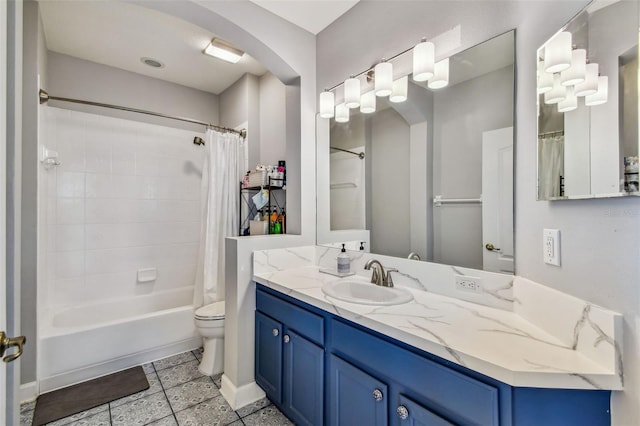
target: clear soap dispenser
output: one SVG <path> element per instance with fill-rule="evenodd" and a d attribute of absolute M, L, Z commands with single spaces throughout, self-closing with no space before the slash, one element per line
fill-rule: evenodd
<path fill-rule="evenodd" d="M 345 244 L 342 244 L 342 248 L 340 253 L 337 258 L 337 269 L 338 273 L 343 274 L 349 273 L 350 271 L 350 257 L 346 254 Z"/>

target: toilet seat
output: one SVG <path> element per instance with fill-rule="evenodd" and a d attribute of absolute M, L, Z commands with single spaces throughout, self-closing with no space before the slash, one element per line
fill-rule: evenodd
<path fill-rule="evenodd" d="M 195 310 L 195 319 L 200 320 L 223 320 L 225 313 L 225 301 L 220 301 L 207 305 L 203 306 Z"/>

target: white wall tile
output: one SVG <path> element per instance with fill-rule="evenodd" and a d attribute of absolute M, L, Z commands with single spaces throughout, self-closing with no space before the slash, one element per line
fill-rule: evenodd
<path fill-rule="evenodd" d="M 84 198 L 57 198 L 57 209 L 56 216 L 58 224 L 79 224 L 84 223 L 84 208 L 85 202 Z"/>
<path fill-rule="evenodd" d="M 77 277 L 81 277 L 84 275 L 85 263 L 85 255 L 84 251 L 69 251 L 67 252 L 56 252 L 55 261 L 55 279 L 64 279 Z"/>
<path fill-rule="evenodd" d="M 93 173 L 87 173 L 86 178 L 86 198 L 113 198 L 112 178 L 111 174 Z"/>
<path fill-rule="evenodd" d="M 60 169 L 57 175 L 57 197 L 84 197 L 85 187 L 85 174 L 81 172 L 65 172 Z"/>
<path fill-rule="evenodd" d="M 85 141 L 86 155 L 86 171 L 96 173 L 111 173 L 111 140 L 98 133 L 96 134 L 89 135 Z"/>
<path fill-rule="evenodd" d="M 50 234 L 51 235 L 50 239 L 54 241 L 53 250 L 60 252 L 61 251 L 76 251 L 85 249 L 84 243 L 85 225 L 56 225 Z"/>
<path fill-rule="evenodd" d="M 85 171 L 85 144 L 84 146 L 85 132 L 83 127 L 73 127 L 73 123 L 64 123 L 66 124 L 58 127 L 56 149 L 58 152 L 61 163 L 60 169 L 67 172 L 76 171 L 80 172 Z"/>
<path fill-rule="evenodd" d="M 118 174 L 134 175 L 136 170 L 136 157 L 135 138 L 124 140 L 115 138 L 111 140 L 112 148 L 112 172 Z"/>

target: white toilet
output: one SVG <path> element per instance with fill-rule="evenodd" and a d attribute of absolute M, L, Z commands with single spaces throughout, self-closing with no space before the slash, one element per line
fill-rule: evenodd
<path fill-rule="evenodd" d="M 224 366 L 224 325 L 225 305 L 225 301 L 219 301 L 208 305 L 205 305 L 195 310 L 194 317 L 194 321 L 199 333 L 203 338 L 203 346 L 204 350 L 203 357 L 199 365 L 199 370 L 202 374 L 210 376 L 223 372 Z"/>

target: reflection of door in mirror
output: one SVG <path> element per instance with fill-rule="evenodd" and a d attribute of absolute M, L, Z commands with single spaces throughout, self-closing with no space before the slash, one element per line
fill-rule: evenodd
<path fill-rule="evenodd" d="M 608 2 L 595 0 L 538 50 L 538 200 L 544 200 L 637 195 L 638 133 L 638 3 L 633 1 Z"/>

